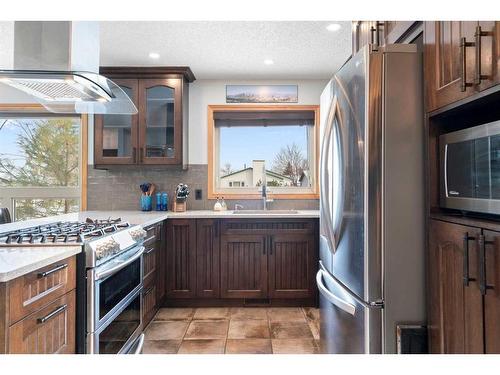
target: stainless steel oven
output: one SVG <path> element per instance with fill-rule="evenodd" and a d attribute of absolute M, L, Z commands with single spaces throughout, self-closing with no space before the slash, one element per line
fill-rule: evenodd
<path fill-rule="evenodd" d="M 440 158 L 441 163 L 440 172 L 441 183 L 440 198 L 442 207 L 474 212 L 493 214 L 500 214 L 500 120 L 482 125 L 446 134 L 439 136 Z"/>
<path fill-rule="evenodd" d="M 144 249 L 142 244 L 133 247 L 101 265 L 87 270 L 87 353 L 102 354 L 112 354 L 127 353 L 132 350 L 141 351 L 140 344 L 143 340 L 141 336 L 142 324 L 142 261 Z"/>

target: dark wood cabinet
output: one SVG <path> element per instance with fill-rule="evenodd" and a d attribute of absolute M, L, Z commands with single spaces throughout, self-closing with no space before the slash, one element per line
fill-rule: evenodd
<path fill-rule="evenodd" d="M 184 219 L 167 220 L 167 264 L 166 269 L 167 277 L 166 294 L 167 298 L 192 298 L 196 296 L 196 220 Z"/>
<path fill-rule="evenodd" d="M 0 353 L 37 354 L 76 353 L 76 257 L 70 257 L 17 278 L 0 284 Z"/>
<path fill-rule="evenodd" d="M 429 295 L 429 320 L 428 324 L 430 341 L 430 349 L 432 353 L 483 353 L 483 319 L 482 298 L 478 281 L 478 250 L 477 241 L 481 233 L 480 229 L 431 219 L 430 226 L 429 255 L 428 259 Z"/>
<path fill-rule="evenodd" d="M 482 250 L 484 253 L 484 263 L 483 267 L 484 283 L 484 315 L 485 335 L 484 340 L 486 353 L 496 354 L 500 354 L 500 262 L 500 232 L 483 230 L 483 237 L 481 242 Z"/>
<path fill-rule="evenodd" d="M 267 254 L 268 248 L 267 237 L 259 234 L 234 234 L 236 235 L 222 235 L 221 244 L 221 298 L 267 298 L 268 285 L 267 278 Z"/>
<path fill-rule="evenodd" d="M 315 304 L 317 300 L 317 292 L 314 277 L 317 268 L 318 246 L 316 239 L 317 231 L 317 219 L 168 219 L 167 224 L 167 263 L 166 267 L 167 279 L 166 305 L 185 306 L 192 305 L 201 306 L 207 303 L 211 305 L 229 304 L 234 305 L 246 300 L 261 301 L 283 301 Z"/>
<path fill-rule="evenodd" d="M 316 241 L 312 234 L 307 235 L 299 234 L 280 234 L 276 235 L 271 235 L 269 239 L 269 252 L 268 256 L 269 262 L 268 270 L 269 298 L 308 298 L 314 295 L 316 288 L 314 277 L 317 269 L 317 260 Z"/>
<path fill-rule="evenodd" d="M 221 298 L 253 298 L 286 299 L 315 299 L 317 291 L 314 279 L 315 272 L 317 268 L 318 246 L 315 239 L 316 229 L 316 220 L 302 219 L 286 219 L 276 220 L 264 219 L 228 220 L 222 222 L 221 247 Z"/>
<path fill-rule="evenodd" d="M 500 83 L 499 67 L 500 63 L 500 24 L 496 21 L 426 21 L 424 25 L 424 68 L 426 99 L 426 110 L 429 112 L 468 97 Z"/>
<path fill-rule="evenodd" d="M 127 115 L 111 114 L 95 116 L 94 151 L 95 165 L 102 166 L 119 164 L 124 165 L 187 165 L 188 95 L 189 83 L 196 79 L 189 67 L 101 67 L 101 73 L 115 81 L 132 100 L 139 111 L 136 115 Z"/>
<path fill-rule="evenodd" d="M 220 298 L 220 224 L 219 220 L 213 219 L 196 219 L 197 236 L 196 243 L 196 296 L 203 298 Z"/>
<path fill-rule="evenodd" d="M 143 291 L 142 295 L 143 303 L 143 325 L 146 326 L 151 320 L 161 306 L 165 295 L 165 259 L 166 253 L 164 237 L 164 226 L 161 222 L 145 228 L 147 233 L 144 245 L 145 249 L 143 256 Z"/>

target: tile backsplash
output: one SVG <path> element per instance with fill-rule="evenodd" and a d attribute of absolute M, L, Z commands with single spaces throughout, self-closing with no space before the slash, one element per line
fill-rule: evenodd
<path fill-rule="evenodd" d="M 87 210 L 139 210 L 139 200 L 140 194 L 139 185 L 143 182 L 151 182 L 155 184 L 158 191 L 166 191 L 169 196 L 169 207 L 177 184 L 181 182 L 189 186 L 191 193 L 187 202 L 187 210 L 212 210 L 215 201 L 207 199 L 208 168 L 206 164 L 193 164 L 185 171 L 181 167 L 123 166 L 115 166 L 108 170 L 98 169 L 89 166 L 88 179 Z M 314 199 L 300 200 L 283 200 L 279 199 L 270 204 L 270 209 L 319 209 L 319 201 Z M 243 205 L 245 209 L 260 209 L 262 205 L 261 200 L 227 200 L 228 208 L 233 209 L 235 203 Z M 202 200 L 195 200 L 195 189 L 202 189 Z"/>

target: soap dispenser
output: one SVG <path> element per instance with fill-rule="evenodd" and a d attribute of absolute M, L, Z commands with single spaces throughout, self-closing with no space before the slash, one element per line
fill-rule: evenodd
<path fill-rule="evenodd" d="M 214 205 L 213 210 L 216 211 L 221 211 L 222 209 L 222 205 L 220 201 L 219 197 L 217 197 L 217 200 L 215 204 Z"/>

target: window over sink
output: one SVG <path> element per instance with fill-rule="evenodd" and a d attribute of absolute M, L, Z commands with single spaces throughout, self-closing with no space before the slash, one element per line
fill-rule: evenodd
<path fill-rule="evenodd" d="M 318 126 L 319 108 L 315 106 L 291 106 L 269 105 L 265 106 L 239 105 L 229 106 L 209 106 L 209 199 L 220 195 L 226 198 L 243 199 L 260 198 L 260 192 L 264 184 L 268 187 L 269 194 L 277 198 L 317 198 Z"/>
<path fill-rule="evenodd" d="M 0 113 L 0 206 L 9 208 L 15 221 L 79 211 L 81 205 L 82 187 L 82 118 L 78 116 L 59 116 L 51 114 L 24 114 Z"/>

